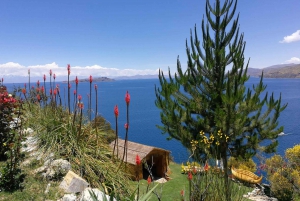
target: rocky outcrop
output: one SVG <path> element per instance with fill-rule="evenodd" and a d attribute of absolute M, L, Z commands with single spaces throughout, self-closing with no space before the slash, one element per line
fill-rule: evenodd
<path fill-rule="evenodd" d="M 42 166 L 32 171 L 35 174 L 39 174 L 50 182 L 46 187 L 45 194 L 48 193 L 51 187 L 51 180 L 61 180 L 59 187 L 61 189 L 65 192 L 65 195 L 57 201 L 94 201 L 93 195 L 99 201 L 106 200 L 110 200 L 110 196 L 107 195 L 98 189 L 89 188 L 89 183 L 82 178 L 71 170 L 71 164 L 67 160 L 61 159 L 55 159 L 54 153 L 42 153 L 38 148 L 37 142 L 38 140 L 34 135 L 34 131 L 31 129 L 25 129 L 24 132 L 28 136 L 22 144 L 22 152 L 27 152 L 29 156 L 22 164 L 24 166 L 28 165 L 34 160 L 42 161 L 44 162 Z M 113 198 L 114 201 L 117 200 Z"/>

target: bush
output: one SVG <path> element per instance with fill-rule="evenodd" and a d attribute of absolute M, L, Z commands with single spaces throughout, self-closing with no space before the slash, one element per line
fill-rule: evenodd
<path fill-rule="evenodd" d="M 0 152 L 0 161 L 6 161 L 4 166 L 0 170 L 0 189 L 7 191 L 13 191 L 20 188 L 23 181 L 24 177 L 20 168 L 20 163 L 24 157 L 20 150 L 21 150 L 21 143 L 24 138 L 21 129 L 21 109 L 22 105 L 20 101 L 16 100 L 12 95 L 7 92 L 5 86 L 1 86 L 0 89 Z"/>
<path fill-rule="evenodd" d="M 231 167 L 232 166 L 236 168 L 241 169 L 247 170 L 253 172 L 257 171 L 256 170 L 256 165 L 252 159 L 247 160 L 234 158 L 235 157 L 230 157 L 228 161 L 228 167 Z"/>
<path fill-rule="evenodd" d="M 297 145 L 292 148 L 287 149 L 285 153 L 285 158 L 279 155 L 275 155 L 270 158 L 266 160 L 265 165 L 261 165 L 261 169 L 266 171 L 268 179 L 271 185 L 271 189 L 272 195 L 276 197 L 280 201 L 291 200 L 297 196 L 299 196 L 300 178 L 300 170 L 299 166 L 300 164 L 299 160 L 300 154 L 300 145 Z"/>

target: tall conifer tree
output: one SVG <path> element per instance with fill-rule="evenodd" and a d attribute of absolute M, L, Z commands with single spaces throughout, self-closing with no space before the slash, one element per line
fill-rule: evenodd
<path fill-rule="evenodd" d="M 199 141 L 199 147 L 195 153 L 194 158 L 198 160 L 205 159 L 212 154 L 218 159 L 222 159 L 225 170 L 229 169 L 227 163 L 228 156 L 232 156 L 246 159 L 255 155 L 261 141 L 265 141 L 264 152 L 274 152 L 278 143 L 276 139 L 283 128 L 278 126 L 278 119 L 280 112 L 284 110 L 286 106 L 281 104 L 281 96 L 277 99 L 265 92 L 266 87 L 263 83 L 263 73 L 260 79 L 259 83 L 251 88 L 246 89 L 245 84 L 248 80 L 247 72 L 249 61 L 245 64 L 244 52 L 245 48 L 245 43 L 243 39 L 243 34 L 239 34 L 238 16 L 233 20 L 237 5 L 237 0 L 225 0 L 223 4 L 216 0 L 214 6 L 207 0 L 206 5 L 206 13 L 207 23 L 202 19 L 202 41 L 198 40 L 196 27 L 190 37 L 190 49 L 186 40 L 186 51 L 188 59 L 187 69 L 183 71 L 178 57 L 176 72 L 174 78 L 169 71 L 166 78 L 161 70 L 159 74 L 160 86 L 155 88 L 156 96 L 156 106 L 161 109 L 161 120 L 163 125 L 159 127 L 163 133 L 168 133 L 169 137 L 180 141 L 186 147 L 191 149 L 191 140 Z M 224 181 L 228 184 L 228 173 L 225 171 Z"/>

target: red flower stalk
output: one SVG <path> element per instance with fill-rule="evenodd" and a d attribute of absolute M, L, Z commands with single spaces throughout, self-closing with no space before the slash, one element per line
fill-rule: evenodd
<path fill-rule="evenodd" d="M 83 109 L 84 107 L 83 103 L 78 103 L 78 107 L 79 109 Z"/>
<path fill-rule="evenodd" d="M 42 86 L 41 89 L 42 93 L 44 93 L 44 86 Z"/>
<path fill-rule="evenodd" d="M 79 101 L 83 98 L 82 97 L 81 95 L 78 95 L 78 99 Z"/>
<path fill-rule="evenodd" d="M 70 68 L 70 64 L 67 65 L 68 75 L 70 75 L 70 71 L 71 73 Z"/>
<path fill-rule="evenodd" d="M 36 89 L 37 94 L 40 90 L 40 88 L 36 88 Z"/>
<path fill-rule="evenodd" d="M 77 76 L 76 75 L 75 82 L 77 86 L 79 82 L 79 81 Z"/>
<path fill-rule="evenodd" d="M 116 118 L 117 116 L 118 118 L 119 112 L 117 104 L 114 108 L 114 112 Z"/>
<path fill-rule="evenodd" d="M 94 85 L 95 90 L 97 90 L 97 84 Z"/>
<path fill-rule="evenodd" d="M 128 129 L 129 127 L 128 123 L 125 123 L 124 127 L 126 128 L 124 129 Z"/>
<path fill-rule="evenodd" d="M 46 75 L 44 73 L 43 80 L 46 81 Z"/>
<path fill-rule="evenodd" d="M 93 80 L 91 74 L 89 78 L 90 83 L 92 83 Z"/>
<path fill-rule="evenodd" d="M 204 167 L 205 172 L 206 171 L 210 170 L 209 169 L 209 166 L 207 162 L 207 160 Z"/>
<path fill-rule="evenodd" d="M 26 92 L 26 88 L 23 88 L 22 91 L 22 92 L 25 96 Z"/>
<path fill-rule="evenodd" d="M 149 185 L 150 185 L 152 181 L 151 176 L 150 178 L 150 174 L 147 179 L 148 186 Z"/>
<path fill-rule="evenodd" d="M 75 96 L 76 94 L 76 90 L 75 89 L 73 93 L 74 93 Z"/>
<path fill-rule="evenodd" d="M 181 190 L 180 193 L 180 194 L 183 198 L 184 194 L 184 190 Z"/>
<path fill-rule="evenodd" d="M 53 75 L 54 81 L 56 77 L 56 76 L 54 73 Z"/>
<path fill-rule="evenodd" d="M 54 89 L 53 92 L 54 96 L 58 95 L 57 94 L 57 89 Z"/>
<path fill-rule="evenodd" d="M 196 174 L 197 172 L 197 170 L 194 166 L 193 171 L 193 173 Z"/>
<path fill-rule="evenodd" d="M 129 105 L 130 101 L 130 96 L 127 90 L 125 97 L 126 104 Z"/>
<path fill-rule="evenodd" d="M 50 95 L 52 95 L 52 89 L 50 89 Z"/>
<path fill-rule="evenodd" d="M 193 177 L 192 173 L 189 171 L 188 174 L 188 180 L 190 180 L 191 181 Z"/>
<path fill-rule="evenodd" d="M 69 84 L 68 86 L 69 90 L 71 88 L 71 84 Z"/>
<path fill-rule="evenodd" d="M 39 94 L 37 94 L 37 98 L 38 102 L 40 102 L 40 98 L 41 99 Z"/>
<path fill-rule="evenodd" d="M 141 163 L 141 161 L 139 155 L 137 153 L 136 158 L 136 165 L 140 165 Z"/>
<path fill-rule="evenodd" d="M 38 79 L 37 84 L 38 88 L 40 84 L 39 80 Z"/>
<path fill-rule="evenodd" d="M 50 76 L 52 76 L 52 72 L 51 68 L 49 72 Z"/>

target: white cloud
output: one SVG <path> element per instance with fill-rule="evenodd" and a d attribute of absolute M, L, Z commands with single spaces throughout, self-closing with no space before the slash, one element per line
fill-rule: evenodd
<path fill-rule="evenodd" d="M 279 42 L 282 43 L 289 43 L 293 42 L 298 41 L 300 40 L 300 30 L 297 30 L 297 31 L 288 36 L 285 36 L 283 40 Z"/>
<path fill-rule="evenodd" d="M 49 81 L 49 72 L 51 68 L 52 73 L 56 75 L 58 81 L 62 81 L 67 79 L 67 67 L 62 67 L 58 66 L 55 62 L 49 64 L 39 65 L 23 66 L 17 63 L 9 62 L 4 64 L 0 64 L 1 77 L 28 77 L 28 69 L 30 69 L 30 76 L 41 81 L 43 80 L 43 75 L 46 74 L 46 81 Z M 91 75 L 94 77 L 112 77 L 123 76 L 144 75 L 158 75 L 158 69 L 123 69 L 103 67 L 98 65 L 88 66 L 71 66 L 71 74 L 70 76 L 73 80 L 77 75 L 79 79 L 87 78 Z M 18 80 L 13 81 L 17 82 Z"/>
<path fill-rule="evenodd" d="M 294 57 L 292 57 L 292 58 L 286 61 L 285 63 L 300 63 L 300 58 Z"/>

